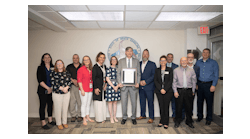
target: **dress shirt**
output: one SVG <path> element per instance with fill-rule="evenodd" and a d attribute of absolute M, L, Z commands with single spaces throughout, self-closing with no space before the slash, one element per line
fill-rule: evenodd
<path fill-rule="evenodd" d="M 171 69 L 172 65 L 172 61 L 171 63 L 167 63 L 167 67 L 170 67 Z"/>
<path fill-rule="evenodd" d="M 187 65 L 188 67 L 193 69 L 194 65 L 192 63 L 192 66 Z"/>
<path fill-rule="evenodd" d="M 73 63 L 71 64 L 69 64 L 66 68 L 66 69 L 71 75 L 72 80 L 73 79 L 77 79 L 77 70 L 81 67 L 81 63 L 80 62 L 78 67 L 75 67 Z"/>
<path fill-rule="evenodd" d="M 201 59 L 197 61 L 196 66 L 200 67 L 200 72 L 198 80 L 205 82 L 207 82 L 212 81 L 212 85 L 215 86 L 217 85 L 219 73 L 219 68 L 218 64 L 215 60 L 208 58 L 205 62 Z"/>
<path fill-rule="evenodd" d="M 126 61 L 127 67 L 129 67 L 128 64 L 130 59 L 130 68 L 132 68 L 132 56 L 129 60 L 126 56 Z"/>
<path fill-rule="evenodd" d="M 174 93 L 177 92 L 177 88 L 183 88 L 184 83 L 183 78 L 183 74 L 184 68 L 181 66 L 179 67 L 174 70 L 174 74 L 173 79 L 172 87 L 174 91 Z M 185 68 L 186 72 L 185 70 L 186 78 L 186 82 L 187 88 L 192 88 L 193 93 L 194 92 L 196 87 L 196 75 L 194 70 L 190 68 L 187 67 Z"/>
<path fill-rule="evenodd" d="M 145 67 L 147 65 L 148 59 L 145 63 L 145 65 L 143 61 L 142 60 L 141 68 L 143 74 Z"/>

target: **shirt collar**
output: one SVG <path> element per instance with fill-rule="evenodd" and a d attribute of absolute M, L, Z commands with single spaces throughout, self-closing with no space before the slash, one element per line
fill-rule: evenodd
<path fill-rule="evenodd" d="M 208 58 L 205 62 L 209 62 L 210 60 L 210 58 Z M 201 59 L 203 63 L 205 61 L 202 59 Z"/>
<path fill-rule="evenodd" d="M 194 67 L 193 63 L 192 66 L 187 65 L 188 67 L 193 68 Z"/>
<path fill-rule="evenodd" d="M 180 68 L 182 70 L 186 69 L 184 70 L 187 70 L 188 65 L 186 68 L 183 68 L 181 65 Z"/>
<path fill-rule="evenodd" d="M 148 60 L 145 62 L 145 66 L 147 64 Z M 142 63 L 143 64 L 144 64 L 143 60 Z"/>

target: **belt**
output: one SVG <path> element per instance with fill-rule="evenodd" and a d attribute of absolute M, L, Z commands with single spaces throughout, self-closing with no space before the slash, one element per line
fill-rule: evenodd
<path fill-rule="evenodd" d="M 204 84 L 205 83 L 212 83 L 212 81 L 205 82 L 198 80 L 199 82 Z"/>
<path fill-rule="evenodd" d="M 191 89 L 192 91 L 192 88 L 176 88 L 182 90 L 187 90 Z"/>

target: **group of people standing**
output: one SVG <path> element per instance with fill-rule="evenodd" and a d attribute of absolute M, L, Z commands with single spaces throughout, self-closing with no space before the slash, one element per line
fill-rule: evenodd
<path fill-rule="evenodd" d="M 67 118 L 68 109 L 71 115 L 71 122 L 79 121 L 83 121 L 83 125 L 87 125 L 87 121 L 92 122 L 99 122 L 104 123 L 106 119 L 106 102 L 108 103 L 108 107 L 111 123 L 118 122 L 116 117 L 117 101 L 121 100 L 122 108 L 122 119 L 121 124 L 125 124 L 128 117 L 127 112 L 128 94 L 130 95 L 132 112 L 131 120 L 134 125 L 137 124 L 136 120 L 146 119 L 146 100 L 148 101 L 149 117 L 148 123 L 153 123 L 154 117 L 154 92 L 158 99 L 160 110 L 160 119 L 158 127 L 168 128 L 169 120 L 169 105 L 171 101 L 173 114 L 172 114 L 175 124 L 175 128 L 179 127 L 181 121 L 186 117 L 186 123 L 189 127 L 194 128 L 192 119 L 193 111 L 193 103 L 195 92 L 197 92 L 198 99 L 197 103 L 198 107 L 198 115 L 197 123 L 203 119 L 203 103 L 206 98 L 207 108 L 206 124 L 210 126 L 212 119 L 212 112 L 213 96 L 217 82 L 219 69 L 217 62 L 209 58 L 210 54 L 210 50 L 206 48 L 202 52 L 203 59 L 199 60 L 193 65 L 194 56 L 191 52 L 187 56 L 180 59 L 180 67 L 173 63 L 173 54 L 170 53 L 166 56 L 164 55 L 159 58 L 160 66 L 158 69 L 155 63 L 149 60 L 149 52 L 146 48 L 143 52 L 141 62 L 137 59 L 132 57 L 133 53 L 132 47 L 127 47 L 125 51 L 126 57 L 119 60 L 115 56 L 111 56 L 109 69 L 104 63 L 105 59 L 105 54 L 101 52 L 96 56 L 96 64 L 92 66 L 92 62 L 89 56 L 84 56 L 81 64 L 79 61 L 79 56 L 76 54 L 73 55 L 73 63 L 68 65 L 66 68 L 62 60 L 57 60 L 54 67 L 50 54 L 46 53 L 42 56 L 40 65 L 37 70 L 38 90 L 37 92 L 39 97 L 40 103 L 39 111 L 42 128 L 47 129 L 51 128 L 47 125 L 58 125 L 58 129 L 68 128 Z M 134 86 L 124 86 L 121 81 L 121 72 L 123 68 L 135 68 L 137 72 L 137 79 Z M 138 89 L 140 100 L 140 117 L 136 119 L 136 107 L 137 95 Z M 90 119 L 89 115 L 90 111 L 90 106 L 92 99 L 94 104 L 95 120 Z M 54 103 L 55 117 L 56 122 L 52 121 L 52 107 Z M 45 121 L 45 107 L 47 103 L 48 120 L 48 124 Z"/>

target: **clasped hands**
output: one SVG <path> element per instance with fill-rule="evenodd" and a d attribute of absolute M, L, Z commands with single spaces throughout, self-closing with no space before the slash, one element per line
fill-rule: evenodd
<path fill-rule="evenodd" d="M 69 86 L 64 87 L 60 86 L 59 89 L 60 90 L 64 92 L 65 94 L 68 93 Z"/>

